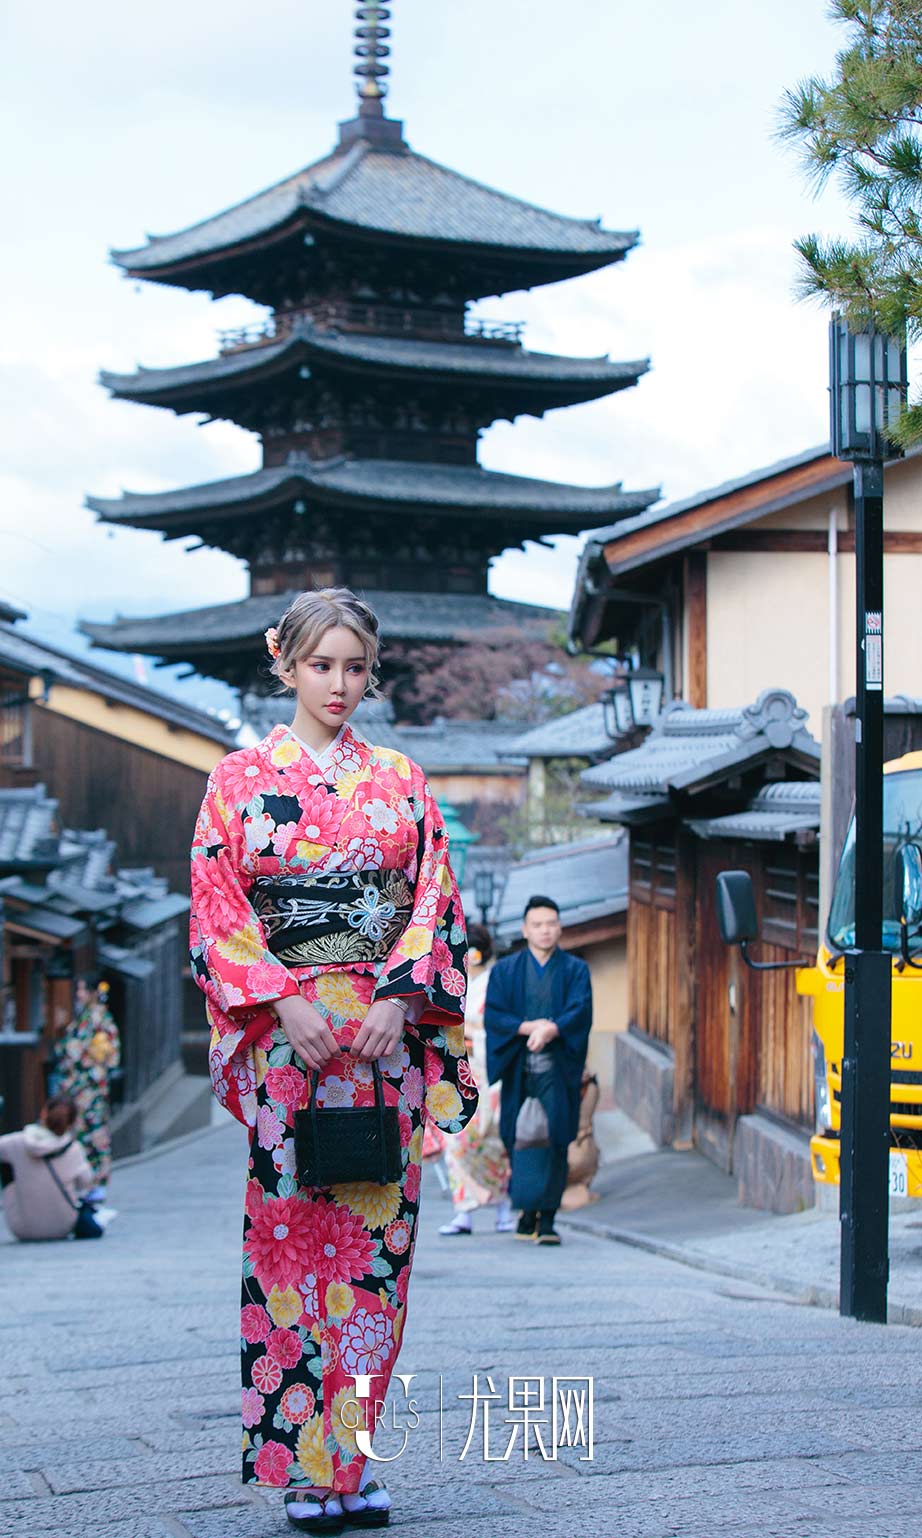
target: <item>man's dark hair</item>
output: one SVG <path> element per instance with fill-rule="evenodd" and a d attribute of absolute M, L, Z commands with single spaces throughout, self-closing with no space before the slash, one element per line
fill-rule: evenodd
<path fill-rule="evenodd" d="M 534 909 L 541 908 L 547 908 L 552 910 L 559 916 L 560 911 L 557 903 L 551 898 L 544 895 L 537 894 L 531 896 L 528 900 L 523 913 L 523 919 L 528 916 L 529 912 Z"/>

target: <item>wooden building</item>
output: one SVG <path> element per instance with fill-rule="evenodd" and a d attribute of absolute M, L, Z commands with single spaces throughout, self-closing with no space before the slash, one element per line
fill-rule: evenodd
<path fill-rule="evenodd" d="M 42 782 L 52 787 L 63 826 L 105 828 L 125 866 L 153 868 L 176 891 L 187 893 L 191 833 L 211 767 L 235 744 L 220 721 L 173 699 L 41 642 L 24 632 L 12 609 L 0 614 L 0 788 L 25 787 Z"/>
<path fill-rule="evenodd" d="M 603 837 L 536 850 L 507 869 L 493 927 L 499 948 L 511 948 L 522 943 L 522 918 L 527 901 L 534 894 L 548 895 L 559 904 L 562 928 L 561 948 L 577 953 L 589 965 L 593 990 L 593 1027 L 589 1043 L 588 1066 L 598 1075 L 603 1109 L 613 1103 L 615 1053 L 613 1045 L 615 1034 L 624 1030 L 628 1021 L 626 950 L 628 900 L 628 837 L 606 833 Z"/>
<path fill-rule="evenodd" d="M 101 376 L 114 398 L 237 423 L 260 437 L 263 465 L 252 474 L 174 491 L 88 499 L 102 520 L 223 549 L 249 565 L 250 591 L 241 601 L 179 614 L 84 625 L 97 645 L 180 661 L 242 689 L 265 686 L 263 633 L 297 591 L 334 583 L 351 585 L 373 602 L 388 642 L 382 665 L 402 719 L 414 720 L 412 650 L 421 642 L 453 646 L 496 629 L 543 636 L 554 612 L 489 596 L 488 567 L 497 552 L 554 534 L 595 528 L 647 508 L 659 493 L 566 485 L 484 470 L 477 461 L 478 436 L 490 423 L 597 399 L 635 385 L 649 363 L 552 356 L 523 349 L 520 326 L 470 312 L 481 298 L 568 279 L 621 261 L 637 242 L 638 233 L 605 231 L 597 221 L 562 217 L 484 186 L 411 150 L 400 122 L 383 115 L 384 65 L 372 96 L 363 77 L 357 116 L 343 125 L 332 153 L 230 210 L 112 257 L 129 278 L 224 295 L 240 294 L 267 308 L 264 323 L 221 337 L 217 356 L 183 366 Z"/>
<path fill-rule="evenodd" d="M 37 1116 L 46 1092 L 46 1071 L 56 1033 L 72 1018 L 74 978 L 84 971 L 102 971 L 110 984 L 110 1004 L 123 1041 L 112 1145 L 118 1154 L 133 1151 L 149 1138 L 151 1109 L 159 1102 L 159 1131 L 165 1135 L 208 1120 L 208 1082 L 181 1083 L 182 975 L 186 959 L 189 898 L 173 891 L 150 869 L 117 869 L 115 847 L 105 830 L 75 831 L 61 828 L 59 803 L 39 784 L 0 791 L 0 1125 L 11 1131 Z"/>
<path fill-rule="evenodd" d="M 642 662 L 660 667 L 666 677 L 666 698 L 681 697 L 696 707 L 729 708 L 779 684 L 795 694 L 819 732 L 824 706 L 839 703 L 854 692 L 854 515 L 851 466 L 833 458 L 825 447 L 814 449 L 680 501 L 619 521 L 589 537 L 583 553 L 570 616 L 571 643 L 579 650 L 616 637 L 622 652 L 637 646 Z M 922 611 L 917 598 L 922 582 L 922 455 L 913 454 L 885 466 L 885 581 L 887 592 L 885 687 L 889 695 L 918 693 L 918 659 L 922 645 Z"/>
<path fill-rule="evenodd" d="M 796 996 L 790 973 L 754 973 L 718 937 L 713 886 L 719 869 L 746 868 L 754 878 L 764 939 L 760 959 L 812 959 L 816 951 L 818 907 L 819 747 L 805 727 L 805 713 L 786 691 L 767 691 L 746 709 L 701 710 L 676 702 L 665 709 L 643 744 L 584 772 L 582 780 L 605 797 L 590 807 L 592 815 L 629 829 L 629 900 L 627 924 L 628 1030 L 615 1037 L 615 1100 L 661 1144 L 696 1145 L 723 1168 L 739 1175 L 741 1200 L 776 1210 L 795 1210 L 812 1202 L 808 1139 L 814 1122 L 810 1023 L 807 1004 Z"/>

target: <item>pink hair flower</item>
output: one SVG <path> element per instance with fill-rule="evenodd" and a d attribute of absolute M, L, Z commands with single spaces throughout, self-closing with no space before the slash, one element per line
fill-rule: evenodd
<path fill-rule="evenodd" d="M 278 631 L 276 627 L 271 627 L 265 631 L 265 640 L 268 652 L 276 660 L 280 655 L 280 646 L 279 642 Z"/>

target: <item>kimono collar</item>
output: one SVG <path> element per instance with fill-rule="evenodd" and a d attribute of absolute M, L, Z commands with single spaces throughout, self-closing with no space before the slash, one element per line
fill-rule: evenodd
<path fill-rule="evenodd" d="M 311 747 L 293 731 L 290 725 L 280 723 L 274 727 L 259 745 L 261 750 L 271 757 L 274 750 L 283 742 L 287 740 L 297 748 L 300 755 L 307 757 L 322 770 L 326 770 L 334 760 L 337 750 L 367 746 L 362 738 L 356 734 L 347 722 L 342 725 L 335 736 L 324 750 L 318 750 Z"/>

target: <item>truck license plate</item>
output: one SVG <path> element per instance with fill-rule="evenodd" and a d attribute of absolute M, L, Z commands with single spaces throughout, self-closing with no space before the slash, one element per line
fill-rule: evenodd
<path fill-rule="evenodd" d="M 891 1198 L 897 1197 L 906 1198 L 908 1194 L 908 1162 L 906 1153 L 891 1152 L 889 1158 L 889 1193 Z"/>

